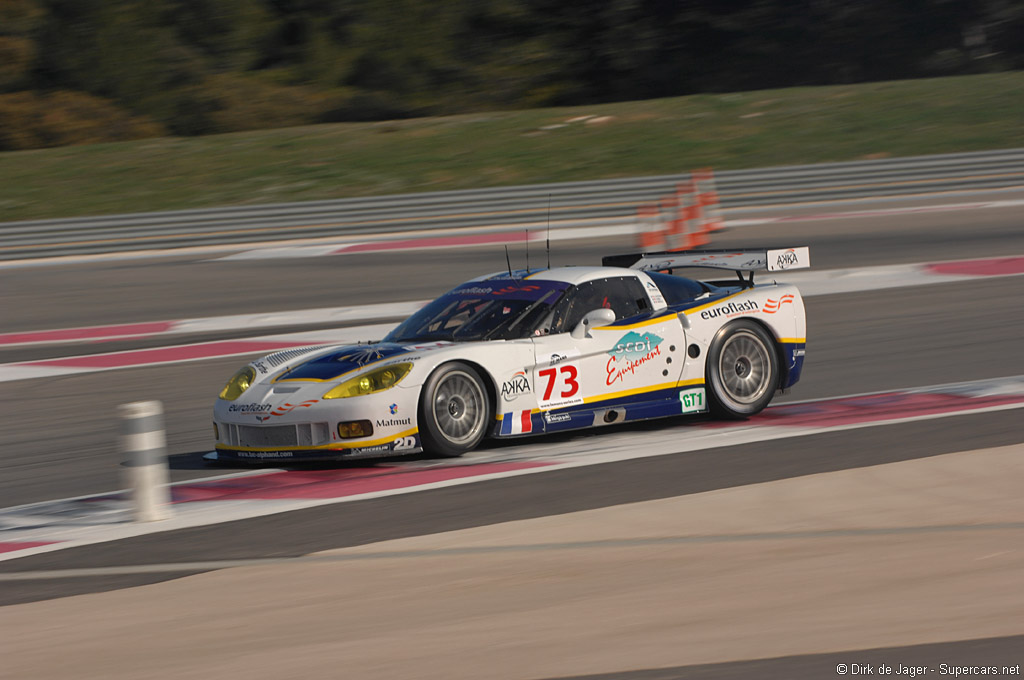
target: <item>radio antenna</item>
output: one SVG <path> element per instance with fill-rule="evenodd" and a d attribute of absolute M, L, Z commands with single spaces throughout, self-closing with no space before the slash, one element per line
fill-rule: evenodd
<path fill-rule="evenodd" d="M 529 229 L 525 229 L 526 243 L 526 270 L 528 275 L 530 273 L 529 260 L 529 246 L 530 236 Z"/>
<path fill-rule="evenodd" d="M 510 262 L 507 243 L 505 246 L 505 250 L 506 260 L 510 277 L 510 279 L 513 278 Z"/>
<path fill-rule="evenodd" d="M 551 268 L 550 259 L 550 225 L 551 203 L 551 194 L 549 193 L 548 209 L 547 214 L 547 225 L 546 242 L 547 264 L 547 268 L 550 269 Z"/>

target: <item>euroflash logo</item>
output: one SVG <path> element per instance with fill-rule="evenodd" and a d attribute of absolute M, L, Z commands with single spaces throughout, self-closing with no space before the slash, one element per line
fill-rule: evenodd
<path fill-rule="evenodd" d="M 716 306 L 701 312 L 701 318 L 707 320 L 715 318 L 719 316 L 729 316 L 740 313 L 759 310 L 759 306 L 755 300 L 749 300 L 741 303 L 733 302 L 729 302 L 728 304 Z"/>
<path fill-rule="evenodd" d="M 397 414 L 398 410 L 398 405 L 393 403 L 389 405 L 389 410 L 392 415 Z"/>
<path fill-rule="evenodd" d="M 763 311 L 766 314 L 773 314 L 777 312 L 786 304 L 792 304 L 794 301 L 794 295 L 788 294 L 783 296 L 778 300 L 769 298 L 766 302 Z"/>

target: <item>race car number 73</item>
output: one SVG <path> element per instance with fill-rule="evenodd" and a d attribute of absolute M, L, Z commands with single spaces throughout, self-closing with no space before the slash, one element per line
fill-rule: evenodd
<path fill-rule="evenodd" d="M 563 398 L 573 397 L 579 390 L 579 385 L 577 381 L 578 372 L 576 367 L 572 365 L 565 365 L 563 366 L 550 368 L 538 371 L 538 375 L 547 380 L 544 390 L 543 401 L 547 401 L 551 399 L 551 395 L 555 386 L 556 379 L 556 375 L 560 373 L 565 389 L 561 389 L 560 396 Z"/>

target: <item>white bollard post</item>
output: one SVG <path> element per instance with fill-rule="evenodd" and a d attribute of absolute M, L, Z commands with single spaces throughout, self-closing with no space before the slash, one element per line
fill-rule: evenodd
<path fill-rule="evenodd" d="M 121 446 L 124 457 L 125 480 L 133 501 L 135 520 L 141 522 L 156 521 L 166 519 L 172 516 L 168 483 L 168 475 L 162 403 L 158 401 L 127 403 L 119 407 L 121 422 Z"/>

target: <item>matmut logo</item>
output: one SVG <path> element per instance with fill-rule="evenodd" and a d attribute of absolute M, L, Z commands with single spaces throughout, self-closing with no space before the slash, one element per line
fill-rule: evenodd
<path fill-rule="evenodd" d="M 762 311 L 766 314 L 775 314 L 786 304 L 792 304 L 794 301 L 794 294 L 787 294 L 777 300 L 769 298 L 766 302 Z"/>

